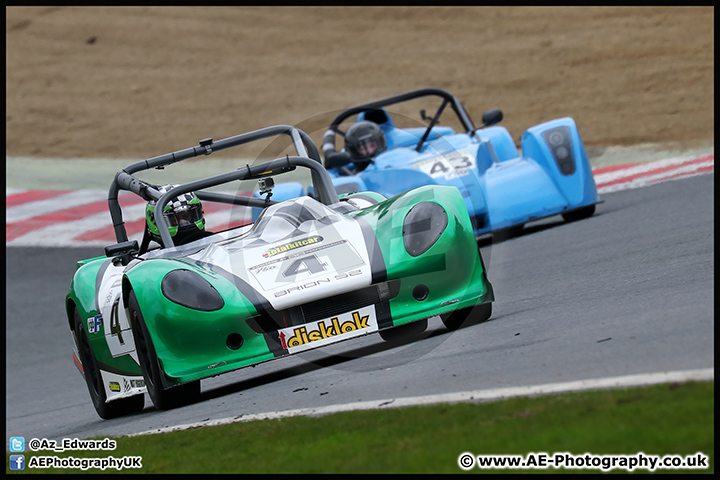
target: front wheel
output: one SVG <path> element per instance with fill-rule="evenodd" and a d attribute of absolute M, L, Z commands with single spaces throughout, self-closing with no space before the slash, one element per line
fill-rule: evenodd
<path fill-rule="evenodd" d="M 562 214 L 564 220 L 568 222 L 572 222 L 591 217 L 594 213 L 596 207 L 594 203 L 593 205 L 588 206 Z"/>
<path fill-rule="evenodd" d="M 199 398 L 200 391 L 200 381 L 198 380 L 174 387 L 165 388 L 162 382 L 162 375 L 155 350 L 136 298 L 134 291 L 129 292 L 128 306 L 129 314 L 136 348 L 148 393 L 156 408 L 163 410 L 171 409 L 191 403 Z"/>
<path fill-rule="evenodd" d="M 486 304 L 477 305 L 456 310 L 446 313 L 440 315 L 443 323 L 447 329 L 452 331 L 457 330 L 460 328 L 478 324 L 486 321 L 491 317 L 492 311 L 492 303 L 484 303 Z"/>
<path fill-rule="evenodd" d="M 387 342 L 395 343 L 401 341 L 414 339 L 423 333 L 427 329 L 428 323 L 428 318 L 400 325 L 387 329 L 379 331 L 381 338 Z"/>
<path fill-rule="evenodd" d="M 142 411 L 144 407 L 144 394 L 119 399 L 108 402 L 99 367 L 77 307 L 74 311 L 74 323 L 75 335 L 77 339 L 79 359 L 82 364 L 85 380 L 96 412 L 102 419 L 110 419 Z"/>

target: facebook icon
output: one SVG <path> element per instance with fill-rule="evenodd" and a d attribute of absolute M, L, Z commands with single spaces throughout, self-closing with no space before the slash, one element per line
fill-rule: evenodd
<path fill-rule="evenodd" d="M 10 455 L 10 470 L 24 470 L 25 466 L 25 459 L 24 455 Z"/>

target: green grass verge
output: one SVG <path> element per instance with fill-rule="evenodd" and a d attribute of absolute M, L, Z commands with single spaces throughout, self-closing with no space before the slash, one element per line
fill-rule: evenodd
<path fill-rule="evenodd" d="M 584 392 L 536 397 L 517 398 L 494 402 L 427 406 L 342 413 L 316 417 L 300 417 L 236 423 L 163 434 L 116 438 L 117 447 L 114 451 L 25 452 L 26 464 L 35 456 L 88 458 L 142 456 L 142 468 L 121 470 L 125 473 L 465 473 L 458 465 L 458 458 L 464 451 L 477 455 L 523 455 L 545 452 L 551 455 L 564 452 L 579 456 L 589 453 L 595 455 L 693 455 L 700 452 L 709 457 L 707 469 L 673 471 L 687 473 L 714 473 L 714 382 L 692 382 L 684 384 L 666 384 L 649 387 Z M 26 469 L 22 472 L 6 468 L 7 473 L 83 473 L 80 469 Z M 499 473 L 536 473 L 559 472 L 553 469 L 503 469 Z M 599 469 L 565 469 L 562 473 L 601 473 Z M 473 467 L 468 473 L 488 473 L 492 471 Z M 89 469 L 85 473 L 99 473 L 100 469 Z M 611 473 L 626 473 L 624 469 L 614 469 Z M 636 469 L 635 473 L 649 473 L 647 469 Z M 103 473 L 119 473 L 110 468 Z"/>

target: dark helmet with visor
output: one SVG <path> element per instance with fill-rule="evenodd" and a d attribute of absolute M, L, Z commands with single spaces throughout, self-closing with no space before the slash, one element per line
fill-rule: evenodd
<path fill-rule="evenodd" d="M 353 124 L 347 131 L 345 137 L 345 149 L 351 156 L 353 163 L 367 166 L 373 158 L 387 149 L 386 139 L 383 131 L 376 123 L 369 121 L 360 121 Z"/>

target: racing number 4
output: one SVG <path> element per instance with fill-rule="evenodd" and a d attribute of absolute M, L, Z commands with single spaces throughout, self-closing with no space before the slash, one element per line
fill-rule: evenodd
<path fill-rule="evenodd" d="M 135 348 L 132 333 L 129 329 L 129 323 L 125 314 L 124 308 L 120 305 L 121 299 L 119 291 L 110 308 L 110 312 L 107 313 L 110 319 L 108 328 L 105 333 L 105 339 L 107 343 L 108 349 L 113 357 L 132 353 Z"/>
<path fill-rule="evenodd" d="M 326 264 L 321 262 L 316 255 L 309 255 L 311 256 L 302 257 L 293 261 L 287 269 L 283 272 L 283 276 L 286 277 L 293 276 L 305 272 L 309 272 L 311 275 L 325 271 Z"/>
<path fill-rule="evenodd" d="M 123 339 L 122 331 L 118 314 L 120 295 L 115 300 L 112 307 L 111 311 L 110 328 L 111 335 L 117 335 L 119 341 L 121 345 L 124 345 L 125 343 Z"/>

